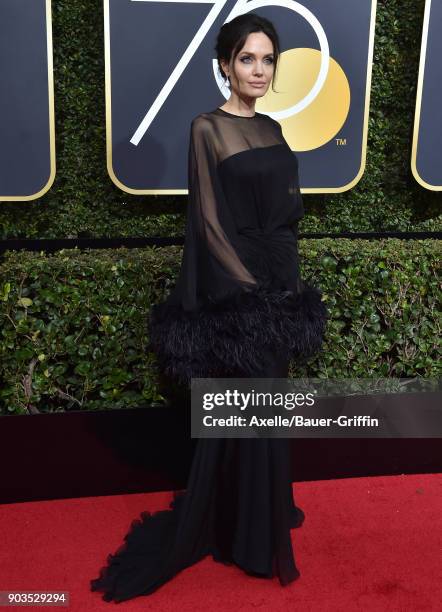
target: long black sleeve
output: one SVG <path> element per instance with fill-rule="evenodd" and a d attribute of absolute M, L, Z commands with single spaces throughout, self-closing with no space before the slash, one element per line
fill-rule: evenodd
<path fill-rule="evenodd" d="M 204 117 L 198 117 L 192 121 L 190 133 L 188 153 L 188 189 L 189 193 L 186 226 L 186 235 L 180 272 L 175 289 L 170 296 L 169 302 L 180 303 L 185 311 L 195 311 L 208 302 L 216 302 L 228 296 L 257 286 L 257 281 L 242 262 L 235 247 L 236 229 L 217 174 L 217 162 L 216 143 L 213 137 L 212 128 Z"/>

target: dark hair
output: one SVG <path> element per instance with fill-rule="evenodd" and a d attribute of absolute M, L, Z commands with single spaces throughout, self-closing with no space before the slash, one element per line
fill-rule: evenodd
<path fill-rule="evenodd" d="M 277 69 L 280 52 L 280 47 L 279 38 L 273 23 L 269 20 L 255 13 L 252 12 L 239 15 L 230 21 L 222 25 L 218 34 L 215 47 L 218 63 L 218 67 L 221 74 L 227 81 L 227 78 L 221 66 L 220 61 L 222 59 L 229 63 L 232 58 L 232 69 L 236 57 L 244 45 L 249 34 L 255 32 L 262 32 L 268 36 L 272 42 L 274 54 L 274 71 L 271 84 L 274 92 L 273 84 Z"/>

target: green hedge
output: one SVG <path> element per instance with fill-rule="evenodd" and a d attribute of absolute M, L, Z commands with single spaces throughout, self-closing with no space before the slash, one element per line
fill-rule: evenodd
<path fill-rule="evenodd" d="M 53 14 L 57 166 L 57 176 L 51 189 L 40 199 L 28 202 L 0 202 L 0 239 L 17 238 L 110 237 L 116 236 L 183 235 L 187 196 L 135 196 L 121 191 L 110 180 L 106 168 L 105 133 L 103 23 L 103 3 L 86 0 L 52 0 Z M 362 179 L 352 190 L 339 194 L 310 194 L 304 196 L 307 214 L 300 224 L 300 231 L 338 231 L 441 230 L 441 193 L 426 190 L 416 183 L 410 169 L 411 146 L 422 26 L 425 0 L 378 0 L 366 170 Z"/>
<path fill-rule="evenodd" d="M 162 390 L 155 354 L 147 352 L 146 320 L 150 306 L 165 297 L 174 282 L 181 260 L 181 247 L 154 247 L 145 249 L 96 251 L 63 250 L 54 255 L 9 251 L 0 265 L 0 415 L 89 409 L 134 407 L 168 401 Z M 412 376 L 435 377 L 441 374 L 440 344 L 441 302 L 440 279 L 441 241 L 405 241 L 397 240 L 361 241 L 324 239 L 299 241 L 302 276 L 321 288 L 331 315 L 323 351 L 302 368 L 291 363 L 290 376 L 333 377 Z"/>

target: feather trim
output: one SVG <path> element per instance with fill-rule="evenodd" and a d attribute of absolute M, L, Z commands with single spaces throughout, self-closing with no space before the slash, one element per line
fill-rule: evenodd
<path fill-rule="evenodd" d="M 156 353 L 162 370 L 179 382 L 189 386 L 191 377 L 225 377 L 240 372 L 245 376 L 252 377 L 264 367 L 264 347 L 288 348 L 290 357 L 303 361 L 314 355 L 322 346 L 326 324 L 329 315 L 320 290 L 304 281 L 302 291 L 296 294 L 291 291 L 277 291 L 262 287 L 248 292 L 243 292 L 205 306 L 196 312 L 187 312 L 179 305 L 163 302 L 152 307 L 148 324 L 150 340 L 149 349 Z"/>

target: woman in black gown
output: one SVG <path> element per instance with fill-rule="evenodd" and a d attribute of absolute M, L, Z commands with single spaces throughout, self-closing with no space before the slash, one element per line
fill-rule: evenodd
<path fill-rule="evenodd" d="M 297 158 L 284 139 L 280 124 L 269 116 L 255 111 L 256 98 L 264 95 L 273 79 L 279 55 L 279 40 L 271 21 L 249 12 L 223 25 L 218 35 L 216 48 L 220 71 L 229 81 L 231 96 L 225 106 L 196 116 L 191 123 L 188 156 L 189 201 L 183 257 L 177 283 L 165 302 L 153 306 L 149 323 L 151 347 L 156 353 L 163 372 L 188 390 L 192 377 L 287 377 L 289 360 L 306 361 L 321 348 L 328 314 L 319 289 L 300 279 L 296 231 L 304 210 L 299 185 Z M 210 554 L 217 561 L 236 564 L 248 574 L 264 577 L 278 576 L 281 585 L 287 585 L 300 575 L 293 556 L 290 529 L 302 525 L 304 512 L 294 504 L 291 479 L 289 438 L 200 438 L 197 443 L 186 490 L 176 493 L 169 509 L 151 514 L 145 511 L 131 525 L 123 543 L 91 583 L 91 590 L 104 591 L 103 600 L 118 602 L 151 593 L 181 570 Z"/>

